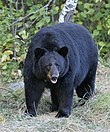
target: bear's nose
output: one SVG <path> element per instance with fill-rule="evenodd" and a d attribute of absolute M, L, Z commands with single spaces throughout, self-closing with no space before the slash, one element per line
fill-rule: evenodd
<path fill-rule="evenodd" d="M 58 77 L 55 77 L 55 76 L 51 78 L 53 81 L 56 81 Z"/>

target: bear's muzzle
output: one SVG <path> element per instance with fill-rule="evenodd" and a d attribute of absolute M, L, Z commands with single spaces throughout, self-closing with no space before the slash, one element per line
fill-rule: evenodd
<path fill-rule="evenodd" d="M 47 75 L 47 76 L 49 79 L 53 84 L 57 83 L 58 77 L 59 77 L 59 73 L 58 70 L 56 70 L 52 72 L 50 70 Z"/>

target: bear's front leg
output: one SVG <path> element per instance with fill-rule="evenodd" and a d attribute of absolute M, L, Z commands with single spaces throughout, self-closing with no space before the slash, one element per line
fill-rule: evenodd
<path fill-rule="evenodd" d="M 51 93 L 51 99 L 52 103 L 51 110 L 52 112 L 57 111 L 58 111 L 59 105 L 56 93 L 56 88 L 52 88 L 50 89 Z"/>
<path fill-rule="evenodd" d="M 41 96 L 43 91 L 44 91 L 44 84 L 41 82 L 38 81 L 40 80 L 32 79 L 27 80 L 29 79 L 25 79 L 24 84 L 25 82 L 25 95 L 27 110 L 26 109 L 25 113 L 30 115 L 31 116 L 36 116 L 36 110 Z"/>
<path fill-rule="evenodd" d="M 56 117 L 60 118 L 61 117 L 69 117 L 69 116 L 71 112 L 71 108 L 73 97 L 73 88 L 71 83 L 67 82 L 68 83 L 65 82 L 60 84 L 61 85 L 59 89 L 57 89 L 58 98 L 59 102 L 59 110 L 56 116 Z"/>

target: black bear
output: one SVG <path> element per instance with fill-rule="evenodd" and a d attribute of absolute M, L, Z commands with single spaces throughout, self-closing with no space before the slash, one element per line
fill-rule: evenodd
<path fill-rule="evenodd" d="M 81 98 L 88 99 L 93 94 L 94 90 L 96 72 L 98 60 L 98 52 L 97 47 L 94 42 L 90 34 L 87 29 L 82 26 L 76 24 L 68 23 L 61 23 L 48 27 L 42 28 L 32 39 L 32 41 L 29 47 L 25 62 L 24 71 L 25 96 L 26 100 L 27 111 L 30 116 L 36 116 L 36 110 L 41 96 L 44 90 L 44 88 L 50 88 L 52 104 L 52 111 L 58 111 L 56 117 L 67 117 L 69 116 L 71 112 L 71 108 L 73 97 L 74 90 L 76 90 L 77 95 Z"/>

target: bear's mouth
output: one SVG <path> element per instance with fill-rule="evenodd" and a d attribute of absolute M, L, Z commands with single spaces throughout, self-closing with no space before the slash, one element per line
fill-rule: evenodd
<path fill-rule="evenodd" d="M 55 74 L 51 74 L 50 70 L 47 75 L 47 76 L 51 83 L 55 84 L 55 82 L 56 84 L 59 76 L 59 73 L 57 71 L 57 74 L 53 73 Z"/>
<path fill-rule="evenodd" d="M 53 77 L 49 80 L 54 84 L 58 82 L 57 81 L 58 77 Z"/>

